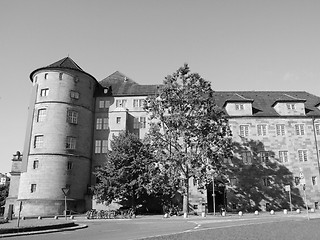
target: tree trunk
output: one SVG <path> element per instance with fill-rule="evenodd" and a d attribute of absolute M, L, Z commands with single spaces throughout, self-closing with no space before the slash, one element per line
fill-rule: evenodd
<path fill-rule="evenodd" d="M 184 180 L 185 184 L 184 183 L 185 187 L 185 191 L 183 195 L 183 212 L 184 214 L 188 214 L 189 212 L 189 183 L 188 179 L 186 179 Z"/>

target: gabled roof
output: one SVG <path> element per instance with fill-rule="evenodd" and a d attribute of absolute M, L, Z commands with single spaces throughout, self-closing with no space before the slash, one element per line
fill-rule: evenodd
<path fill-rule="evenodd" d="M 75 70 L 83 73 L 89 76 L 95 80 L 96 80 L 93 76 L 82 70 L 82 68 L 77 64 L 68 56 L 45 67 L 39 68 L 33 71 L 30 75 L 30 78 L 32 82 L 33 80 L 33 75 L 37 72 L 41 70 L 44 70 L 49 69 L 47 70 L 58 69 Z"/>
<path fill-rule="evenodd" d="M 300 100 L 305 102 L 305 108 L 309 109 L 307 113 L 306 111 L 306 116 L 320 116 L 320 110 L 316 106 L 320 101 L 320 97 L 314 95 L 303 91 L 216 91 L 213 95 L 215 101 L 218 106 L 223 107 L 226 101 L 236 94 L 240 95 L 247 99 L 252 99 L 253 101 L 252 106 L 255 110 L 252 116 L 262 117 L 270 117 L 279 116 L 279 114 L 274 110 L 273 105 L 278 99 L 282 99 L 285 96 L 291 99 L 295 99 L 295 101 Z M 286 96 L 288 95 L 291 97 Z"/>
<path fill-rule="evenodd" d="M 281 103 L 292 102 L 306 102 L 306 100 L 305 99 L 301 99 L 290 95 L 285 93 L 286 94 L 283 94 L 277 99 L 276 100 L 273 105 L 273 107 L 276 103 L 283 102 Z"/>
<path fill-rule="evenodd" d="M 246 98 L 243 96 L 237 93 L 234 94 L 229 98 L 225 101 L 224 106 L 229 102 L 238 102 L 245 103 L 250 102 L 248 103 L 252 102 L 251 103 L 255 100 L 247 98 Z"/>
<path fill-rule="evenodd" d="M 122 73 L 118 71 L 117 71 L 112 74 L 99 82 L 101 86 L 105 88 L 109 88 L 111 87 L 113 97 L 114 96 L 131 96 L 135 95 L 138 96 L 142 96 L 154 94 L 157 92 L 158 86 L 159 85 L 141 85 L 137 83 Z"/>

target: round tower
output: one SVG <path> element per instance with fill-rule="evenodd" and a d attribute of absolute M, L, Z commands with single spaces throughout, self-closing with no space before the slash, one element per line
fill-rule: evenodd
<path fill-rule="evenodd" d="M 90 177 L 92 146 L 94 99 L 94 92 L 97 82 L 95 78 L 81 69 L 71 58 L 67 57 L 46 67 L 37 69 L 30 74 L 30 78 L 33 83 L 33 103 L 30 107 L 32 111 L 29 121 L 30 127 L 26 139 L 25 150 L 26 157 L 22 164 L 25 172 L 21 174 L 19 189 L 18 200 L 22 202 L 21 216 L 64 214 L 64 192 L 67 193 L 67 209 L 77 212 L 83 212 L 85 208 L 85 201 L 90 181 Z"/>

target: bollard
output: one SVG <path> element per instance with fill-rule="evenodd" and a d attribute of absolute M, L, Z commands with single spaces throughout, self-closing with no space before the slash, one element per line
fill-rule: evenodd
<path fill-rule="evenodd" d="M 43 218 L 40 216 L 38 216 L 38 220 L 41 220 Z"/>
<path fill-rule="evenodd" d="M 226 216 L 226 212 L 224 210 L 222 213 L 223 218 L 224 217 Z"/>
<path fill-rule="evenodd" d="M 311 213 L 314 213 L 315 211 L 314 207 L 313 209 L 312 207 L 310 210 Z"/>
<path fill-rule="evenodd" d="M 26 220 L 25 219 L 24 215 L 23 217 L 21 217 L 22 220 Z"/>
<path fill-rule="evenodd" d="M 241 216 L 243 216 L 243 212 L 241 211 L 239 211 L 238 215 Z"/>
<path fill-rule="evenodd" d="M 57 220 L 58 218 L 58 216 L 54 216 L 54 219 Z"/>
<path fill-rule="evenodd" d="M 297 208 L 296 213 L 300 214 L 301 212 L 299 208 L 298 210 Z"/>
<path fill-rule="evenodd" d="M 253 213 L 256 215 L 259 215 L 259 212 L 257 210 Z"/>
<path fill-rule="evenodd" d="M 68 218 L 71 220 L 75 219 L 74 218 L 74 216 L 72 215 Z"/>
<path fill-rule="evenodd" d="M 188 218 L 188 214 L 186 213 L 184 213 L 184 218 Z"/>
<path fill-rule="evenodd" d="M 288 214 L 288 210 L 286 209 L 284 209 L 283 212 L 284 214 Z"/>
<path fill-rule="evenodd" d="M 169 216 L 169 214 L 167 212 L 165 215 L 164 213 L 164 218 L 168 218 Z"/>
<path fill-rule="evenodd" d="M 276 214 L 275 213 L 274 210 L 271 210 L 270 213 L 272 215 Z"/>
<path fill-rule="evenodd" d="M 202 217 L 206 217 L 206 213 L 204 212 L 202 212 L 201 215 Z"/>

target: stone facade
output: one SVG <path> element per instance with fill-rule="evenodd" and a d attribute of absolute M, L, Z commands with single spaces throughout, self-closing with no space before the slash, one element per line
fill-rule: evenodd
<path fill-rule="evenodd" d="M 93 202 L 88 188 L 97 182 L 92 173 L 96 167 L 103 165 L 106 160 L 106 153 L 110 148 L 110 140 L 121 131 L 127 130 L 143 138 L 148 131 L 148 115 L 143 109 L 143 101 L 148 95 L 157 93 L 158 85 L 139 85 L 119 72 L 117 72 L 98 82 L 94 77 L 84 71 L 71 59 L 67 57 L 46 67 L 40 68 L 31 73 L 30 78 L 33 84 L 33 91 L 28 122 L 24 155 L 21 163 L 21 171 L 13 181 L 9 196 L 15 202 L 23 202 L 21 216 L 62 214 L 64 209 L 64 195 L 61 188 L 70 188 L 67 198 L 68 209 L 77 212 L 83 212 L 93 207 L 98 209 L 102 207 Z M 190 206 L 196 212 L 219 210 L 223 206 L 230 210 L 247 209 L 258 209 L 262 210 L 286 206 L 287 192 L 283 191 L 285 185 L 290 185 L 294 198 L 294 207 L 302 207 L 302 189 L 297 181 L 302 172 L 305 179 L 307 202 L 310 207 L 317 207 L 320 200 L 319 187 L 319 162 L 320 112 L 319 108 L 320 98 L 305 92 L 254 92 L 214 92 L 217 105 L 223 108 L 228 116 L 237 150 L 234 159 L 226 161 L 229 171 L 229 179 L 223 179 L 219 176 L 215 176 L 215 184 L 199 191 L 195 180 L 190 178 Z M 215 196 L 215 206 L 213 207 L 213 192 Z"/>

